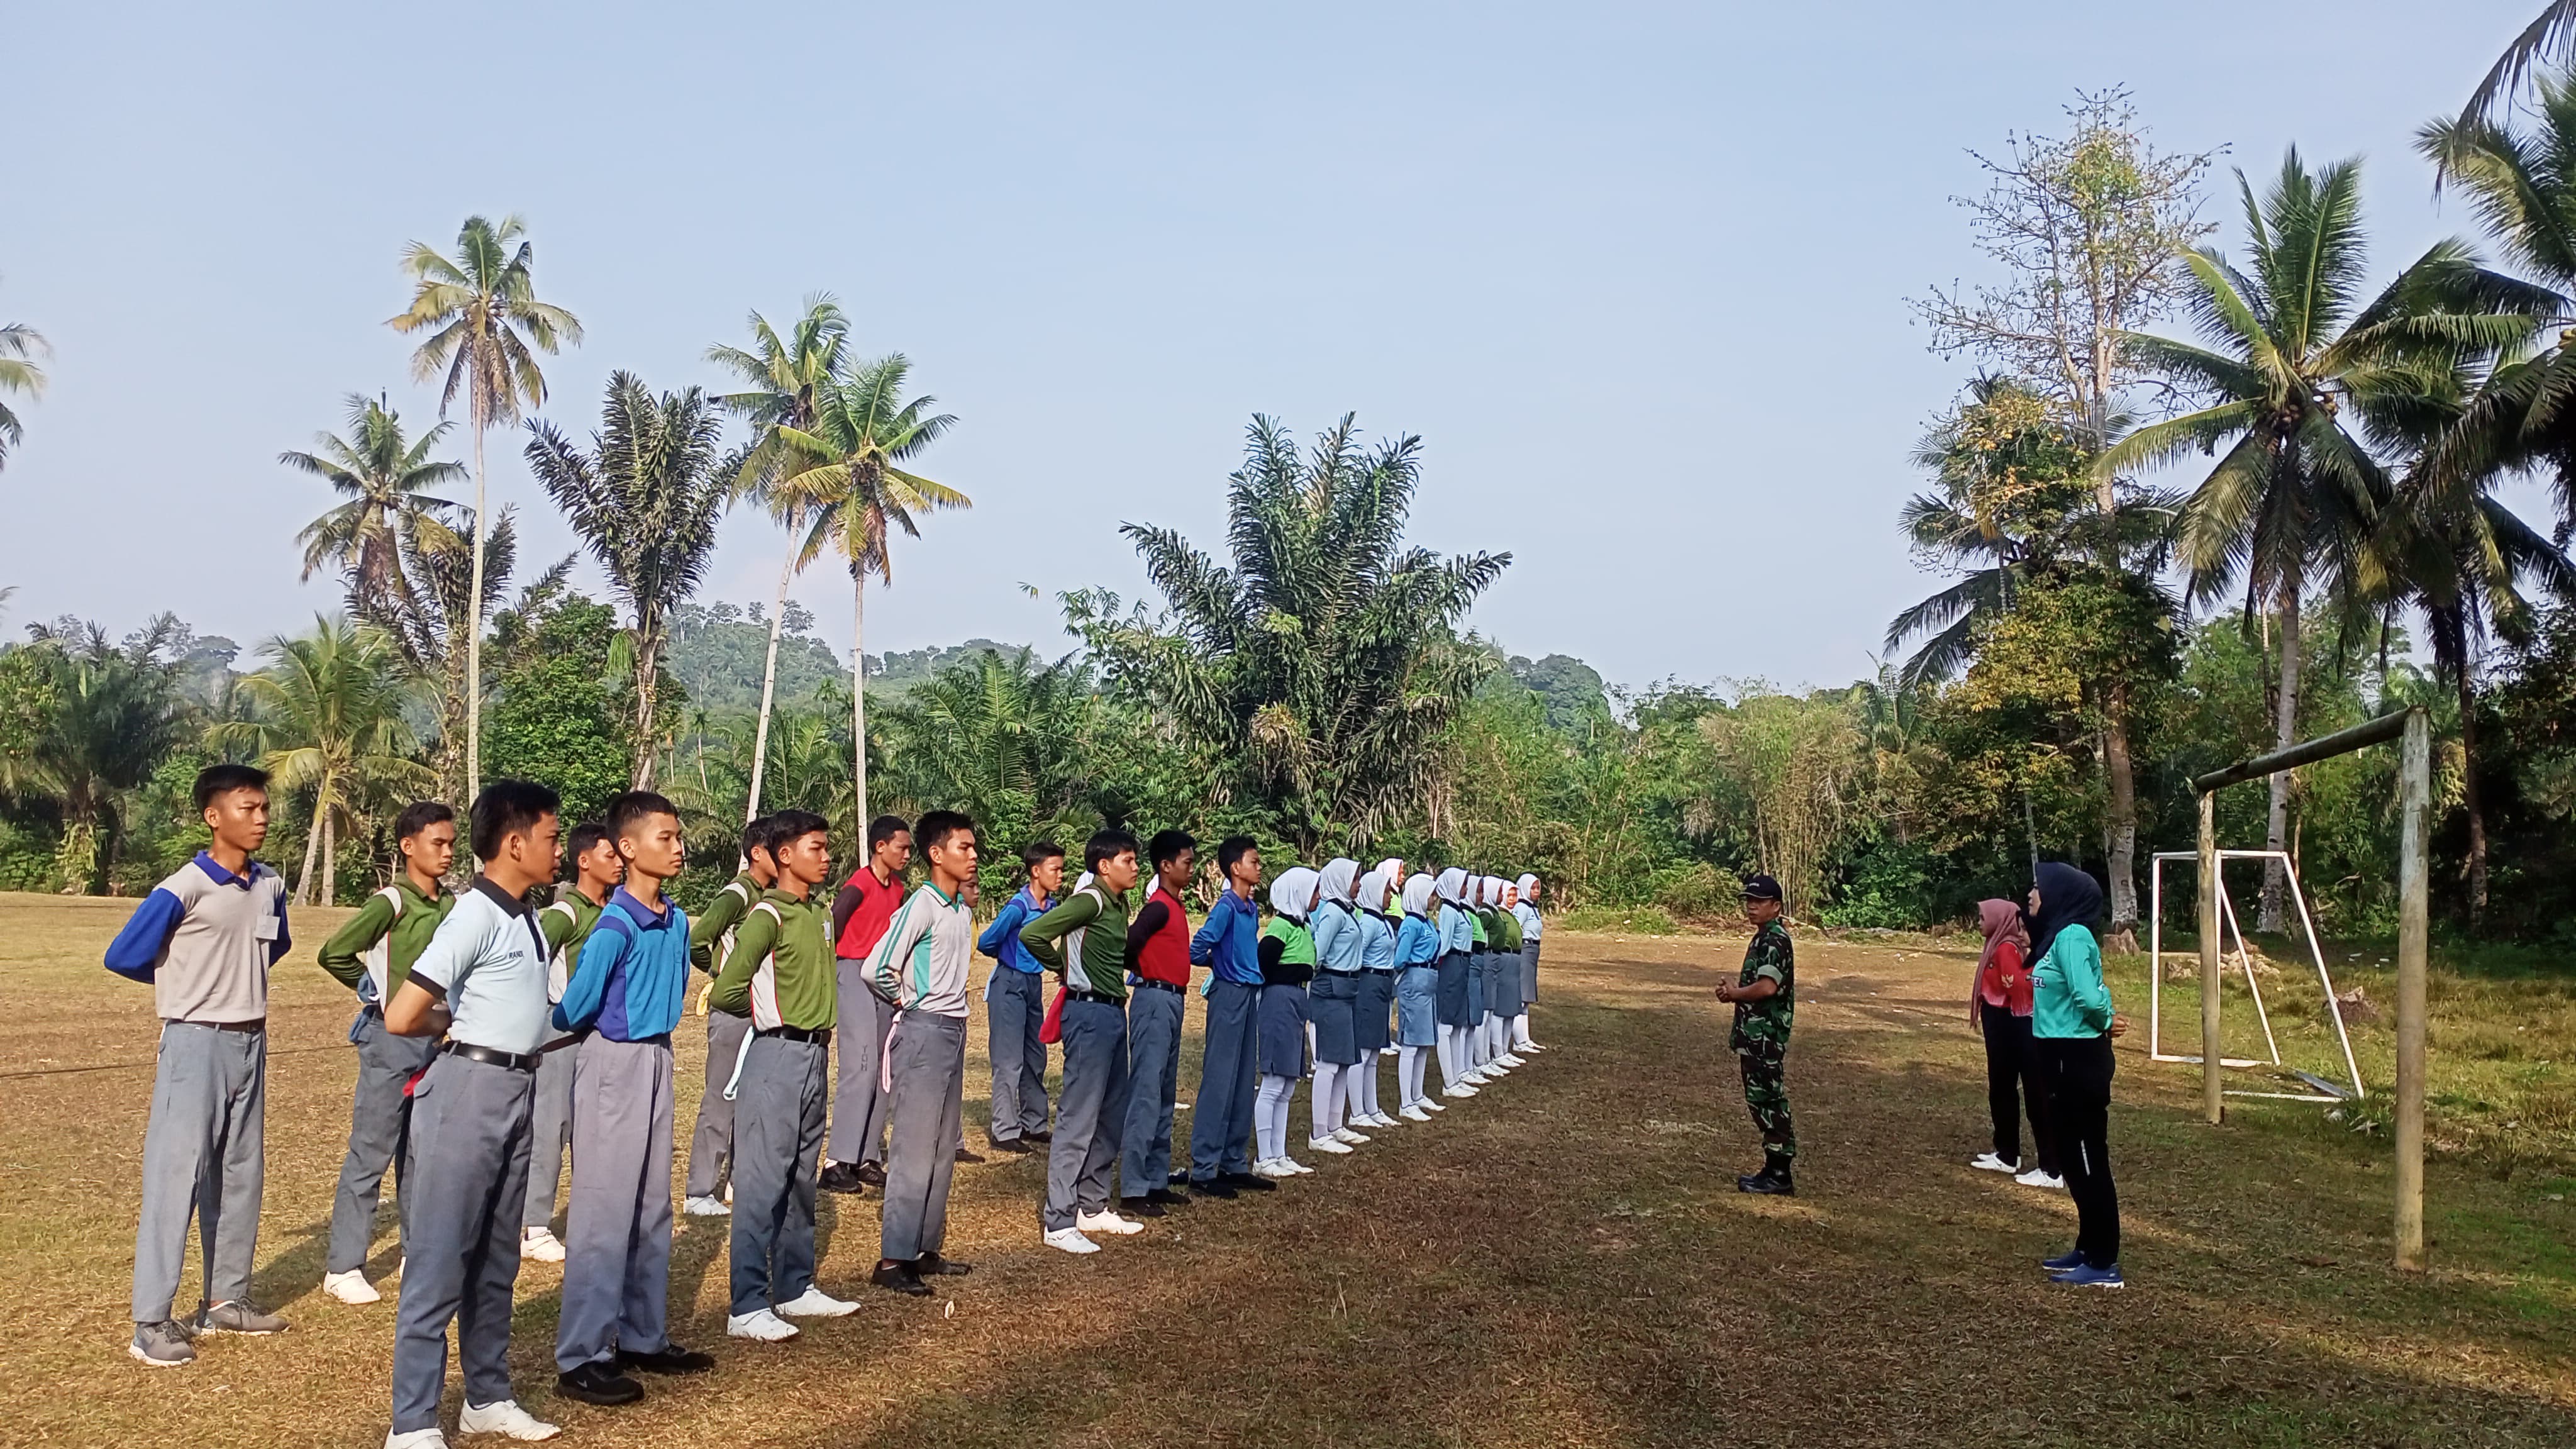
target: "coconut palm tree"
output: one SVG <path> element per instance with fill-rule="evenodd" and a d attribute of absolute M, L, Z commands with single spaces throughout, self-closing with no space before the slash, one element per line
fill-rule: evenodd
<path fill-rule="evenodd" d="M 1074 836 L 1095 817 L 1080 809 L 1092 781 L 1093 759 L 1083 746 L 1096 701 L 1089 672 L 1070 656 L 1047 665 L 1024 648 L 1007 654 L 987 649 L 954 663 L 906 690 L 880 717 L 890 795 L 908 804 L 941 805 L 966 812 L 999 841 Z"/>
<path fill-rule="evenodd" d="M 537 300 L 533 285 L 533 251 L 520 218 L 510 215 L 497 224 L 473 215 L 461 227 L 453 258 L 417 240 L 405 252 L 402 265 L 415 284 L 410 307 L 387 323 L 401 333 L 429 332 L 412 357 L 416 381 L 443 377 L 441 415 L 465 392 L 473 438 L 472 582 L 467 593 L 465 775 L 468 797 L 479 790 L 483 570 L 488 542 L 484 438 L 490 427 L 516 422 L 522 408 L 542 406 L 546 386 L 535 353 L 555 354 L 563 344 L 582 341 L 581 325 L 572 312 Z"/>
<path fill-rule="evenodd" d="M 41 334 L 22 323 L 0 324 L 0 394 L 16 394 L 32 398 L 41 397 L 47 378 L 39 360 L 51 354 L 49 345 Z M 8 450 L 24 438 L 20 420 L 4 401 L 0 401 L 0 466 L 5 466 Z"/>
<path fill-rule="evenodd" d="M 316 452 L 289 451 L 279 454 L 280 464 L 322 478 L 345 500 L 308 524 L 296 537 L 305 550 L 303 579 L 327 565 L 346 572 L 352 608 L 361 612 L 398 606 L 413 588 L 401 565 L 400 532 L 426 519 L 440 529 L 451 528 L 456 505 L 426 491 L 467 476 L 461 465 L 428 457 L 451 425 L 438 423 L 416 439 L 406 439 L 397 414 L 378 400 L 354 393 L 348 397 L 347 435 L 316 434 Z"/>
<path fill-rule="evenodd" d="M 2261 200 L 2239 172 L 2251 271 L 2241 271 L 2213 247 L 2189 253 L 2188 307 L 2208 347 L 2156 335 L 2127 333 L 2123 342 L 2148 368 L 2212 405 L 2138 429 L 2100 454 L 2097 470 L 2128 471 L 2215 453 L 2219 461 L 2184 501 L 2177 542 L 2193 593 L 2204 600 L 2242 588 L 2247 618 L 2268 607 L 2277 622 L 2276 742 L 2296 740 L 2301 692 L 2302 612 L 2314 583 L 2344 598 L 2357 594 L 2368 547 L 2391 495 L 2390 476 L 2374 446 L 2395 449 L 2456 409 L 2465 390 L 2462 367 L 2521 342 L 2550 305 L 2547 293 L 2486 270 L 2461 240 L 2438 241 L 2374 298 L 2362 300 L 2365 253 L 2356 160 L 2309 170 L 2293 148 Z M 2290 777 L 2272 776 L 2266 848 L 2284 848 Z M 2280 929 L 2283 874 L 2276 862 L 2267 868 L 2260 927 Z"/>
<path fill-rule="evenodd" d="M 319 904 L 333 906 L 337 832 L 342 825 L 356 826 L 362 807 L 391 791 L 433 785 L 434 773 L 411 758 L 414 742 L 403 717 L 407 699 L 390 645 L 379 632 L 339 617 L 317 616 L 312 633 L 299 638 L 273 637 L 262 647 L 269 666 L 243 680 L 254 717 L 217 726 L 209 732 L 216 747 L 253 750 L 279 790 L 312 790 L 311 824 L 294 898 L 299 905 L 310 899 L 317 858 L 323 863 Z"/>
<path fill-rule="evenodd" d="M 758 817 L 765 778 L 778 656 L 789 587 L 804 562 L 802 501 L 786 484 L 796 473 L 815 464 L 813 456 L 790 445 L 783 430 L 813 433 L 826 396 L 841 370 L 848 329 L 847 319 L 829 294 L 807 297 L 804 315 L 783 339 L 758 312 L 751 313 L 752 349 L 711 346 L 707 358 L 743 378 L 748 390 L 720 397 L 720 403 L 752 423 L 756 434 L 736 481 L 741 493 L 766 507 L 787 532 L 789 540 L 770 617 L 762 689 L 751 756 L 753 762 L 745 811 L 745 822 Z"/>
<path fill-rule="evenodd" d="M 364 606 L 354 612 L 389 640 L 410 683 L 432 699 L 437 732 L 432 758 L 444 798 L 467 800 L 464 749 L 469 700 L 466 632 L 469 618 L 492 616 L 506 600 L 515 564 L 515 523 L 512 508 L 504 506 L 487 533 L 480 596 L 472 594 L 474 563 L 469 538 L 434 518 L 420 517 L 398 521 L 395 536 L 410 594 L 384 604 Z M 539 591 L 560 588 L 574 561 L 568 554 L 538 576 L 528 588 Z"/>
<path fill-rule="evenodd" d="M 174 616 L 163 613 L 118 647 L 96 624 L 30 625 L 30 652 L 46 674 L 45 703 L 22 746 L 0 753 L 0 795 L 50 800 L 57 806 L 66 831 L 59 858 L 66 866 L 66 885 L 87 892 L 104 888 L 130 794 L 148 782 L 190 729 L 175 660 L 187 631 Z"/>
<path fill-rule="evenodd" d="M 868 809 L 865 712 L 864 598 L 866 577 L 872 573 L 890 585 L 890 528 L 918 537 L 917 513 L 973 506 L 967 495 L 901 467 L 935 443 L 955 422 L 953 415 L 928 413 L 936 399 L 926 395 L 906 400 L 909 360 L 898 353 L 854 368 L 823 391 L 814 428 L 779 427 L 779 437 L 809 463 L 781 484 L 772 507 L 799 511 L 808 522 L 801 558 L 808 562 L 829 548 L 840 552 L 852 574 L 854 587 L 852 698 L 853 801 L 858 829 L 864 833 Z"/>
<path fill-rule="evenodd" d="M 626 652 L 634 671 L 637 713 L 632 741 L 631 787 L 650 788 L 659 751 L 658 685 L 669 638 L 669 612 L 696 592 L 712 559 L 721 517 L 733 493 L 735 470 L 720 465 L 721 416 L 714 400 L 696 386 L 656 398 L 637 376 L 620 370 L 608 380 L 600 427 L 585 452 L 543 420 L 532 421 L 525 456 L 535 476 L 587 546 L 631 616 Z"/>
<path fill-rule="evenodd" d="M 2536 66 L 2551 58 L 2566 59 L 2576 38 L 2576 0 L 2549 0 L 2537 18 L 2517 35 L 2477 87 L 2456 122 L 2463 127 L 2489 117 L 2511 97 Z"/>

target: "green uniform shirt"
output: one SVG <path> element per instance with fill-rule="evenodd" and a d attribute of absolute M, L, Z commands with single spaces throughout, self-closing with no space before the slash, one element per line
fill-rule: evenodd
<path fill-rule="evenodd" d="M 1523 945 L 1523 933 L 1517 918 L 1510 912 L 1497 908 L 1494 919 L 1495 931 L 1493 949 L 1511 954 L 1519 954 Z"/>
<path fill-rule="evenodd" d="M 361 983 L 376 975 L 374 1002 L 381 1007 L 406 981 L 414 963 L 455 903 L 455 896 L 441 888 L 434 898 L 422 892 L 406 872 L 393 886 L 370 895 L 361 911 L 323 943 L 318 958 L 322 968 L 343 985 L 364 992 Z"/>
<path fill-rule="evenodd" d="M 739 874 L 716 894 L 703 913 L 690 918 L 690 956 L 693 967 L 712 976 L 717 970 L 730 944 L 729 937 L 750 907 L 764 892 L 764 887 L 748 873 Z"/>
<path fill-rule="evenodd" d="M 1127 911 L 1123 896 L 1112 896 L 1096 883 L 1073 892 L 1022 928 L 1019 936 L 1024 949 L 1043 966 L 1061 976 L 1067 988 L 1121 1001 L 1127 997 Z"/>
<path fill-rule="evenodd" d="M 1316 950 L 1310 930 L 1305 925 L 1274 914 L 1261 931 L 1262 936 L 1280 941 L 1282 946 L 1280 959 L 1282 963 L 1312 967 L 1317 964 Z"/>
<path fill-rule="evenodd" d="M 753 979 L 764 963 L 770 964 L 776 1010 L 784 1025 L 812 1031 L 833 1028 L 837 1021 L 836 963 L 830 940 L 830 906 L 771 888 L 744 915 L 734 933 L 734 943 L 713 983 L 710 1007 L 736 1015 L 753 1015 Z"/>
<path fill-rule="evenodd" d="M 1480 905 L 1470 910 L 1470 918 L 1473 928 L 1474 943 L 1477 947 L 1490 949 L 1494 934 L 1498 931 L 1491 908 Z"/>
<path fill-rule="evenodd" d="M 1792 940 L 1785 925 L 1776 918 L 1757 930 L 1747 949 L 1738 984 L 1746 987 L 1763 978 L 1778 983 L 1774 994 L 1762 1000 L 1736 1003 L 1730 1046 L 1731 1050 L 1785 1050 L 1790 1038 L 1794 1014 L 1794 960 Z"/>

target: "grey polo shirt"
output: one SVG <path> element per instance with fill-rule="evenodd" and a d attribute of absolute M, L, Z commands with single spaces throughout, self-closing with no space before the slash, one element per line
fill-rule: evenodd
<path fill-rule="evenodd" d="M 528 905 L 478 874 L 415 962 L 410 979 L 443 999 L 451 1016 L 451 1040 L 517 1055 L 532 1052 L 550 1035 L 546 942 Z"/>

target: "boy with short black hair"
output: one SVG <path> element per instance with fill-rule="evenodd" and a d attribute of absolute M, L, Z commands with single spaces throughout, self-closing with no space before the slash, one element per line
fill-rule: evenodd
<path fill-rule="evenodd" d="M 754 1030 L 739 1073 L 734 1140 L 734 1213 L 731 1221 L 729 1336 L 771 1343 L 798 1335 L 789 1317 L 841 1317 L 858 1305 L 828 1296 L 814 1284 L 816 1159 L 822 1149 L 830 1071 L 828 1057 L 837 1017 L 837 983 L 827 910 L 812 895 L 830 871 L 827 823 L 814 813 L 781 811 L 770 837 L 778 879 L 745 916 L 714 984 L 710 1008 L 750 1015 Z"/>
<path fill-rule="evenodd" d="M 1196 1194 L 1231 1200 L 1242 1190 L 1269 1191 L 1275 1183 L 1252 1174 L 1252 1159 L 1245 1144 L 1253 1131 L 1259 1060 L 1259 1003 L 1264 981 L 1257 948 L 1261 922 L 1256 896 L 1264 863 L 1254 839 L 1238 834 L 1219 842 L 1216 855 L 1224 890 L 1190 943 L 1191 963 L 1209 967 L 1203 1065 L 1191 1136 L 1190 1185 Z"/>
<path fill-rule="evenodd" d="M 442 1449 L 438 1409 L 447 1365 L 447 1328 L 453 1322 L 466 1387 L 459 1431 L 530 1440 L 552 1438 L 560 1429 L 533 1418 L 514 1401 L 507 1361 L 513 1290 L 521 1259 L 516 1207 L 526 1199 L 537 1054 L 548 1032 L 547 961 L 552 952 L 525 896 L 555 876 L 559 850 L 558 797 L 533 781 L 498 780 L 481 791 L 469 811 L 472 847 L 482 867 L 385 1008 L 386 1025 L 398 1035 L 447 1038 L 413 1089 L 411 1172 L 419 1196 L 406 1224 L 409 1263 L 399 1303 L 392 1366 L 393 1418 L 385 1449 Z"/>
<path fill-rule="evenodd" d="M 748 1016 L 707 1007 L 707 1056 L 704 1083 L 691 1144 L 682 1211 L 693 1216 L 726 1216 L 730 1211 L 725 1195 L 733 1131 L 735 1078 L 751 1028 Z M 777 878 L 769 843 L 775 817 L 761 817 L 745 825 L 740 841 L 742 868 L 716 895 L 704 913 L 690 920 L 691 963 L 710 979 L 701 999 L 712 995 L 712 980 L 732 946 L 734 931 L 744 915 Z"/>
<path fill-rule="evenodd" d="M 1127 955 L 1135 989 L 1129 1004 L 1129 1102 L 1123 1125 L 1122 1207 L 1126 1213 L 1146 1217 L 1164 1216 L 1169 1207 L 1189 1205 L 1189 1198 L 1173 1191 L 1171 1131 L 1176 1108 L 1177 1070 L 1187 990 L 1192 971 L 1190 930 L 1183 897 L 1196 867 L 1195 839 L 1184 830 L 1166 829 L 1152 836 L 1146 853 L 1155 873 L 1154 889 L 1126 930 Z M 1187 1165 L 1177 1182 L 1188 1182 Z"/>
<path fill-rule="evenodd" d="M 899 1013 L 887 1039 L 879 1086 L 889 1095 L 890 1139 L 881 1223 L 881 1256 L 870 1280 L 878 1286 L 918 1296 L 932 1292 L 924 1277 L 969 1272 L 969 1265 L 942 1257 L 947 1205 L 961 1127 L 968 989 L 976 936 L 969 893 L 979 862 L 975 826 L 964 814 L 934 809 L 915 822 L 912 835 L 929 860 L 929 877 L 901 907 L 867 961 L 871 990 L 898 1003 Z"/>
<path fill-rule="evenodd" d="M 430 1061 L 435 1042 L 392 1034 L 384 1026 L 382 1009 L 455 903 L 442 880 L 453 862 L 456 833 L 455 812 L 443 802 L 412 803 L 395 819 L 394 832 L 403 867 L 395 882 L 372 894 L 359 912 L 324 944 L 317 955 L 323 969 L 358 995 L 359 1011 L 348 1035 L 360 1058 L 348 1147 L 334 1199 L 323 1286 L 327 1296 L 352 1306 L 376 1303 L 382 1296 L 364 1274 L 382 1182 L 389 1166 L 396 1171 L 399 1213 L 409 1211 L 402 1161 L 410 1114 L 409 1083 Z"/>
<path fill-rule="evenodd" d="M 1125 892 L 1138 880 L 1138 841 L 1125 830 L 1104 829 L 1085 842 L 1086 869 L 1095 877 L 1020 931 L 1023 946 L 1063 981 L 1064 1000 L 1059 1022 L 1065 1065 L 1057 1127 L 1051 1146 L 1042 1223 L 1046 1245 L 1084 1255 L 1100 1249 L 1085 1233 L 1138 1234 L 1144 1225 L 1116 1214 L 1110 1200 L 1128 1097 Z"/>
<path fill-rule="evenodd" d="M 712 1357 L 674 1345 L 667 1333 L 667 1293 L 673 1216 L 670 1192 L 675 1075 L 671 1038 L 685 1011 L 690 971 L 688 918 L 663 889 L 685 867 L 685 847 L 675 805 L 654 791 L 629 791 L 608 802 L 605 827 L 623 866 L 624 881 L 602 905 L 553 1016 L 554 1026 L 577 1034 L 573 1099 L 573 1157 L 566 1259 L 556 1353 L 560 1393 L 601 1406 L 633 1402 L 643 1390 L 623 1369 L 662 1374 L 697 1373 L 713 1367 Z"/>
<path fill-rule="evenodd" d="M 835 947 L 841 1072 L 830 1109 L 829 1152 L 820 1181 L 822 1191 L 855 1194 L 870 1186 L 883 1187 L 887 1101 L 879 1086 L 882 1045 L 893 1021 L 894 1005 L 867 987 L 865 962 L 906 896 L 905 873 L 911 862 L 915 844 L 907 821 L 889 814 L 872 820 L 866 833 L 865 855 L 831 903 L 831 930 Z"/>
<path fill-rule="evenodd" d="M 566 1151 L 572 1139 L 575 1048 L 571 1033 L 550 1024 L 536 1077 L 529 1182 L 522 1218 L 522 1257 L 555 1264 L 565 1259 L 565 1247 L 552 1230 Z M 550 1003 L 561 1000 L 582 951 L 606 903 L 624 877 L 624 862 L 606 825 L 588 821 L 570 831 L 566 851 L 574 883 L 557 889 L 555 899 L 536 916 L 549 948 L 548 993 Z"/>
<path fill-rule="evenodd" d="M 1042 1034 L 1046 1009 L 1043 967 L 1018 943 L 1019 928 L 1048 909 L 1062 882 L 1065 851 L 1051 840 L 1024 845 L 1020 853 L 1026 883 L 1002 907 L 977 942 L 977 952 L 994 958 L 996 965 L 987 982 L 988 1053 L 992 1066 L 988 1143 L 999 1151 L 1022 1155 L 1050 1140 L 1045 1079 L 1048 1052 Z"/>
<path fill-rule="evenodd" d="M 199 772 L 191 796 L 211 835 L 208 846 L 146 896 L 104 955 L 107 969 L 154 987 L 155 1013 L 163 1022 L 143 1153 L 143 1184 L 133 1279 L 131 1356 L 150 1367 L 177 1367 L 195 1359 L 191 1337 L 203 1333 L 274 1334 L 289 1325 L 247 1302 L 263 1191 L 265 1030 L 269 970 L 289 950 L 285 889 L 279 874 L 251 857 L 265 842 L 269 813 L 266 773 L 246 765 L 220 764 Z M 203 1306 L 185 1328 L 172 1318 L 192 1215 L 205 1235 Z"/>

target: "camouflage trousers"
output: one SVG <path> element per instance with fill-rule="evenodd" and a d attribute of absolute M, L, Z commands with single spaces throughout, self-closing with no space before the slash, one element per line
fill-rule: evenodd
<path fill-rule="evenodd" d="M 1754 1122 L 1760 1132 L 1766 1152 L 1786 1161 L 1795 1158 L 1796 1148 L 1791 1109 L 1785 1086 L 1785 1043 L 1750 1043 L 1737 1049 L 1745 1101 Z"/>

